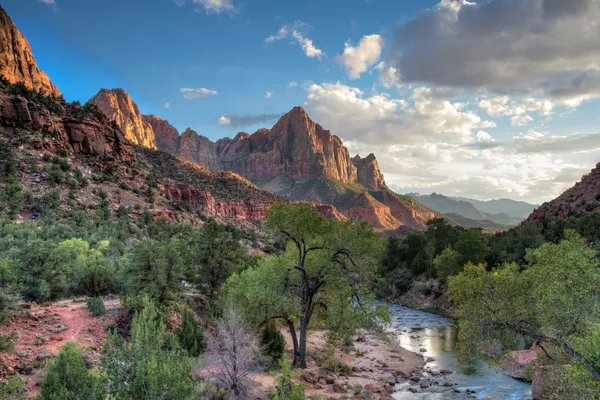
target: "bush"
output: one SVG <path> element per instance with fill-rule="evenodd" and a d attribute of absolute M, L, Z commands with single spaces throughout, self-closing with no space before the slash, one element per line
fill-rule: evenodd
<path fill-rule="evenodd" d="M 18 374 L 14 374 L 10 379 L 0 385 L 0 399 L 6 400 L 13 399 L 21 398 L 26 392 L 26 388 L 25 383 Z"/>
<path fill-rule="evenodd" d="M 2 336 L 0 334 L 0 353 L 8 352 L 12 352 L 14 350 L 16 339 L 17 341 L 18 336 L 17 332 L 13 332 L 9 334 Z"/>
<path fill-rule="evenodd" d="M 140 400 L 151 399 L 174 400 L 190 400 L 194 391 L 194 383 L 191 364 L 189 360 L 181 350 L 177 341 L 173 336 L 166 334 L 165 327 L 157 308 L 147 295 L 142 301 L 141 311 L 135 313 L 131 330 L 131 342 L 127 343 L 115 333 L 108 335 L 102 352 L 101 363 L 101 369 L 107 376 L 109 393 L 119 400 Z"/>
<path fill-rule="evenodd" d="M 285 343 L 283 335 L 278 331 L 273 321 L 269 321 L 262 330 L 261 334 L 260 343 L 263 354 L 266 358 L 266 362 L 267 366 L 276 366 L 284 353 L 285 347 Z"/>
<path fill-rule="evenodd" d="M 86 367 L 86 362 L 81 352 L 74 343 L 70 342 L 63 346 L 58 356 L 49 367 L 47 375 L 42 384 L 42 388 L 40 396 L 40 400 L 66 400 L 81 399 L 92 400 L 96 399 L 100 400 L 104 398 L 102 380 L 97 376 L 91 373 Z"/>
<path fill-rule="evenodd" d="M 294 375 L 292 372 L 291 366 L 287 361 L 287 357 L 285 353 L 279 363 L 281 367 L 281 375 L 275 378 L 274 385 L 274 390 L 272 393 L 272 400 L 301 400 L 305 399 L 304 387 L 300 385 L 296 385 L 293 381 Z"/>
<path fill-rule="evenodd" d="M 204 349 L 205 344 L 204 341 L 204 334 L 202 329 L 196 322 L 193 311 L 187 307 L 183 309 L 182 318 L 182 326 L 179 332 L 179 336 L 183 349 L 187 351 L 189 356 L 196 357 L 200 355 Z"/>
<path fill-rule="evenodd" d="M 104 303 L 102 299 L 98 297 L 89 297 L 86 301 L 90 312 L 94 315 L 97 316 L 101 316 L 106 314 Z"/>

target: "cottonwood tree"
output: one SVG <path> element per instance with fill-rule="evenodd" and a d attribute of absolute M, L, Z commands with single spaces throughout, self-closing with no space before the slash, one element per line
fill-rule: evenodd
<path fill-rule="evenodd" d="M 260 260 L 256 267 L 234 275 L 226 282 L 227 299 L 238 306 L 258 325 L 274 319 L 282 320 L 289 327 L 294 349 L 293 366 L 306 368 L 306 356 L 307 334 L 312 322 L 330 320 L 344 314 L 349 316 L 358 324 L 329 324 L 333 327 L 337 326 L 352 330 L 359 326 L 374 326 L 379 321 L 388 318 L 383 307 L 374 307 L 371 288 L 377 274 L 377 260 L 383 248 L 383 242 L 366 223 L 358 224 L 352 221 L 339 222 L 326 219 L 307 204 L 290 205 L 278 203 L 271 206 L 267 213 L 267 224 L 268 228 L 283 235 L 288 241 L 286 249 L 282 254 L 267 256 Z"/>
<path fill-rule="evenodd" d="M 209 373 L 215 378 L 220 385 L 227 389 L 229 398 L 247 398 L 253 385 L 249 376 L 259 356 L 260 352 L 256 334 L 246 323 L 240 314 L 234 310 L 230 310 L 217 324 L 216 333 L 208 335 L 207 348 L 204 355 Z"/>
<path fill-rule="evenodd" d="M 587 245 L 586 240 L 573 231 L 566 231 L 564 240 L 558 244 L 545 244 L 534 250 L 528 250 L 526 255 L 527 265 L 523 272 L 518 264 L 508 264 L 492 272 L 487 272 L 484 266 L 468 265 L 462 274 L 449 278 L 449 293 L 456 306 L 456 313 L 460 320 L 461 347 L 468 354 L 477 353 L 490 357 L 490 349 L 509 351 L 515 349 L 520 340 L 525 339 L 530 342 L 536 342 L 556 359 L 567 358 L 570 363 L 582 366 L 596 383 L 596 390 L 600 389 L 600 341 L 597 334 L 600 323 L 600 270 L 596 252 Z"/>

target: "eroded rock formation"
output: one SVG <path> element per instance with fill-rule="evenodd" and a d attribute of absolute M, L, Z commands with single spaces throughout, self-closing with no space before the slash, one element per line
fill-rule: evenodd
<path fill-rule="evenodd" d="M 28 89 L 59 97 L 61 96 L 60 91 L 54 86 L 45 72 L 39 69 L 34 57 L 30 46 L 27 40 L 19 31 L 13 22 L 0 5 L 0 74 L 11 83 L 22 82 Z"/>
<path fill-rule="evenodd" d="M 97 106 L 99 110 L 111 120 L 116 121 L 126 139 L 132 143 L 141 146 L 153 149 L 157 149 L 156 141 L 153 129 L 149 122 L 144 119 L 137 105 L 123 89 L 102 89 L 87 102 Z"/>

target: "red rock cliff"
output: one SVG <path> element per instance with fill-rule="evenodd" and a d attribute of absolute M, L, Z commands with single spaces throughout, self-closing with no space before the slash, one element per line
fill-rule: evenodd
<path fill-rule="evenodd" d="M 239 134 L 233 139 L 222 139 L 217 144 L 217 154 L 224 169 L 231 170 L 252 180 L 267 180 L 282 175 L 286 175 L 292 179 L 297 180 L 323 174 L 342 182 L 353 182 L 356 178 L 356 170 L 350 160 L 349 154 L 339 138 L 312 121 L 302 107 L 296 107 L 280 119 L 271 130 L 262 129 L 251 135 L 243 133 Z"/>
<path fill-rule="evenodd" d="M 371 153 L 364 159 L 357 155 L 351 160 L 357 171 L 357 182 L 368 188 L 381 189 L 386 187 L 385 181 L 383 175 L 380 170 L 379 166 L 374 154 Z"/>
<path fill-rule="evenodd" d="M 153 149 L 157 149 L 156 139 L 151 125 L 142 116 L 137 105 L 123 89 L 102 89 L 87 102 L 97 106 L 99 110 L 111 120 L 115 120 L 120 127 L 124 137 L 134 144 Z"/>
<path fill-rule="evenodd" d="M 178 149 L 176 154 L 180 157 L 188 161 L 192 162 L 210 170 L 216 171 L 222 169 L 216 154 L 216 145 L 207 138 L 188 128 L 187 130 L 183 132 L 179 138 Z"/>
<path fill-rule="evenodd" d="M 22 82 L 29 90 L 42 91 L 47 94 L 59 97 L 61 93 L 52 83 L 46 73 L 39 69 L 32 53 L 29 43 L 16 27 L 16 26 L 0 5 L 0 74 L 11 83 Z"/>
<path fill-rule="evenodd" d="M 70 148 L 76 153 L 102 156 L 110 154 L 122 160 L 132 161 L 136 158 L 131 146 L 118 129 L 115 129 L 109 121 L 99 113 L 87 110 L 80 106 L 67 104 L 57 99 L 53 100 L 53 111 L 49 111 L 44 104 L 29 100 L 24 97 L 12 95 L 9 89 L 0 83 L 0 127 L 13 129 L 18 135 L 23 130 L 28 132 L 45 134 L 50 137 L 54 136 L 60 143 Z M 52 141 L 40 141 L 39 146 L 53 146 Z"/>
<path fill-rule="evenodd" d="M 143 115 L 143 120 L 150 124 L 155 137 L 156 144 L 159 150 L 172 154 L 177 154 L 179 138 L 179 134 L 176 128 L 170 125 L 168 121 L 155 115 Z"/>

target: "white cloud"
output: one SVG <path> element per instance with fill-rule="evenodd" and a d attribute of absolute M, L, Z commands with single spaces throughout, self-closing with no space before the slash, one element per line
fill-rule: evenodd
<path fill-rule="evenodd" d="M 341 64 L 347 69 L 350 79 L 358 79 L 361 73 L 365 72 L 370 67 L 379 61 L 383 46 L 383 39 L 380 35 L 374 34 L 372 35 L 366 35 L 361 39 L 356 47 L 352 46 L 350 41 L 346 42 L 343 54 L 336 57 L 337 62 Z"/>
<path fill-rule="evenodd" d="M 319 49 L 314 45 L 312 40 L 308 38 L 301 32 L 309 28 L 309 25 L 301 21 L 295 21 L 293 25 L 284 25 L 278 30 L 276 34 L 270 36 L 265 39 L 266 44 L 285 39 L 291 36 L 302 47 L 304 54 L 308 57 L 314 58 L 315 57 L 320 60 L 326 54 L 320 49 Z"/>
<path fill-rule="evenodd" d="M 297 86 L 297 82 L 293 81 L 290 81 L 288 87 L 289 88 L 295 87 Z"/>
<path fill-rule="evenodd" d="M 483 1 L 441 0 L 437 5 L 398 26 L 386 61 L 397 69 L 399 82 L 456 87 L 475 91 L 482 89 L 492 93 L 516 95 L 522 97 L 539 95 L 552 100 L 556 103 L 573 107 L 588 99 L 600 97 L 600 47 L 598 43 L 598 22 L 600 18 L 600 0 L 493 0 Z"/>
<path fill-rule="evenodd" d="M 514 126 L 524 126 L 532 122 L 534 120 L 533 119 L 530 115 L 526 114 L 521 114 L 523 115 L 516 115 L 512 117 L 511 118 L 511 125 Z"/>
<path fill-rule="evenodd" d="M 513 137 L 516 151 L 522 153 L 573 153 L 594 152 L 600 150 L 600 134 L 596 133 L 578 133 L 567 135 L 554 135 L 538 132 L 531 129 L 529 131 Z"/>
<path fill-rule="evenodd" d="M 283 115 L 280 113 L 273 113 L 271 114 L 240 115 L 228 114 L 224 115 L 219 118 L 219 123 L 223 125 L 227 125 L 233 128 L 237 128 L 244 127 L 253 126 L 271 123 L 275 120 L 279 119 Z"/>
<path fill-rule="evenodd" d="M 217 91 L 204 88 L 181 88 L 179 92 L 183 93 L 183 97 L 188 100 L 200 98 L 208 96 L 218 95 Z"/>
<path fill-rule="evenodd" d="M 463 102 L 451 102 L 446 92 L 424 87 L 403 88 L 403 95 L 395 97 L 382 93 L 364 91 L 338 82 L 307 85 L 308 97 L 304 105 L 311 117 L 323 126 L 342 138 L 352 154 L 375 153 L 389 186 L 401 192 L 416 191 L 427 193 L 434 191 L 446 194 L 478 198 L 492 198 L 507 197 L 539 202 L 550 200 L 577 181 L 600 157 L 600 135 L 569 135 L 563 138 L 531 130 L 512 139 L 498 140 L 487 130 L 496 124 L 481 117 L 482 108 L 470 108 Z M 520 99 L 524 112 L 494 107 L 492 112 L 500 115 L 523 116 L 546 109 L 543 104 Z M 508 108 L 514 108 L 509 100 L 496 101 Z"/>
<path fill-rule="evenodd" d="M 174 2 L 177 6 L 181 7 L 185 5 L 185 0 L 174 0 Z"/>
<path fill-rule="evenodd" d="M 223 12 L 228 11 L 230 12 L 235 10 L 232 0 L 192 0 L 194 4 L 198 4 L 204 8 L 207 13 L 221 14 Z"/>
<path fill-rule="evenodd" d="M 433 137 L 459 143 L 465 143 L 474 137 L 476 131 L 495 126 L 493 122 L 484 120 L 473 111 L 460 111 L 450 101 L 437 98 L 434 90 L 422 87 L 414 89 L 408 98 L 393 98 L 384 93 L 366 94 L 358 88 L 351 87 L 338 82 L 334 84 L 313 84 L 308 87 L 308 100 L 306 106 L 313 118 L 325 126 L 330 126 L 333 131 L 343 133 L 344 138 L 351 140 L 360 139 L 364 141 L 389 145 L 417 143 L 425 138 Z"/>
<path fill-rule="evenodd" d="M 37 0 L 41 3 L 49 5 L 56 5 L 56 1 L 54 0 Z"/>
<path fill-rule="evenodd" d="M 171 103 L 169 102 L 165 102 L 164 104 L 164 108 L 168 108 L 167 109 L 171 107 Z"/>
<path fill-rule="evenodd" d="M 267 99 L 271 99 L 273 96 L 273 92 L 269 91 L 267 91 L 264 96 Z"/>
<path fill-rule="evenodd" d="M 223 125 L 227 125 L 231 124 L 231 119 L 226 116 L 221 116 L 219 119 L 219 123 Z"/>

